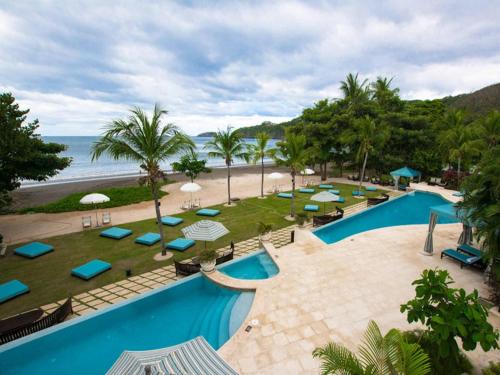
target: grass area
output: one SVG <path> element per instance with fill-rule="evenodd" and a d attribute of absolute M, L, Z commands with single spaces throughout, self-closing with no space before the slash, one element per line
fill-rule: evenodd
<path fill-rule="evenodd" d="M 173 263 L 172 259 L 160 263 L 153 260 L 153 255 L 160 251 L 160 244 L 149 247 L 134 243 L 134 239 L 145 232 L 158 232 L 154 219 L 119 225 L 133 230 L 133 235 L 118 241 L 100 237 L 99 232 L 103 229 L 96 229 L 49 238 L 42 241 L 54 245 L 55 251 L 35 259 L 26 259 L 13 254 L 13 247 L 9 248 L 5 258 L 0 258 L 0 283 L 15 279 L 19 279 L 30 287 L 31 292 L 0 305 L 0 318 L 56 301 L 71 295 L 75 295 L 125 278 L 125 270 L 131 268 L 135 275 Z M 217 249 L 228 245 L 231 240 L 236 243 L 257 236 L 257 223 L 261 221 L 272 225 L 275 230 L 292 224 L 283 218 L 289 213 L 290 200 L 273 195 L 265 199 L 252 198 L 241 200 L 234 208 L 221 205 L 211 207 L 221 210 L 221 214 L 211 220 L 220 221 L 230 230 L 230 234 L 221 238 L 209 246 Z M 111 270 L 89 281 L 84 281 L 70 275 L 71 269 L 95 258 L 109 262 L 114 266 Z M 183 218 L 185 222 L 175 227 L 164 226 L 167 241 L 183 236 L 180 229 L 201 219 L 194 211 L 174 215 Z M 362 200 L 351 197 L 352 185 L 334 184 L 347 201 L 343 204 L 327 203 L 327 210 L 333 210 L 335 205 L 343 207 L 358 203 Z M 204 245 L 200 242 L 184 253 L 173 251 L 175 259 L 180 260 L 195 256 Z M 297 193 L 296 203 L 297 211 L 301 211 L 305 204 L 315 203 L 310 200 L 311 194 Z M 368 197 L 378 196 L 380 192 L 367 192 Z"/>
<path fill-rule="evenodd" d="M 86 192 L 74 193 L 54 202 L 44 205 L 29 208 L 25 208 L 19 211 L 19 213 L 30 213 L 34 212 L 39 213 L 56 213 L 76 211 L 80 211 L 95 210 L 95 205 L 83 205 L 79 203 L 80 199 L 84 196 L 91 193 L 100 193 L 109 197 L 111 201 L 103 203 L 98 206 L 101 209 L 122 206 L 145 201 L 152 200 L 152 194 L 150 188 L 147 186 L 129 186 L 131 187 L 108 188 L 90 192 Z M 160 198 L 168 194 L 164 191 L 160 191 Z M 174 183 L 170 181 L 167 183 Z"/>

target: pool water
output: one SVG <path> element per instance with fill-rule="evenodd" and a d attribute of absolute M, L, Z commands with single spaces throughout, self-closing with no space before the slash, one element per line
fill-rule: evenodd
<path fill-rule="evenodd" d="M 439 195 L 431 193 L 421 192 L 416 191 L 403 196 L 371 208 L 354 215 L 330 224 L 324 226 L 312 232 L 327 244 L 331 244 L 358 233 L 380 228 L 392 226 L 422 224 L 429 223 L 430 207 L 451 203 Z M 438 217 L 438 224 L 458 222 L 447 218 Z"/>
<path fill-rule="evenodd" d="M 201 335 L 216 349 L 226 342 L 242 324 L 250 309 L 254 296 L 254 292 L 241 292 L 220 288 L 199 274 L 166 287 L 151 292 L 145 295 L 88 316 L 71 320 L 37 334 L 0 346 L 0 373 L 4 375 L 17 374 L 104 374 L 124 350 L 143 350 L 156 349 L 178 344 Z"/>
<path fill-rule="evenodd" d="M 240 279 L 266 279 L 276 275 L 279 271 L 276 264 L 265 250 L 262 250 L 255 253 L 220 266 L 218 268 L 220 272 L 232 277 Z"/>

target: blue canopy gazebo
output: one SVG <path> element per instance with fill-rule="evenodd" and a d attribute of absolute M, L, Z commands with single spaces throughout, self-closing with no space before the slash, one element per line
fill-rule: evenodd
<path fill-rule="evenodd" d="M 418 177 L 418 181 L 420 182 L 421 176 L 421 172 L 418 171 L 414 169 L 413 169 L 406 166 L 404 167 L 390 172 L 390 174 L 393 178 L 395 180 L 395 184 L 396 188 L 398 186 L 400 177 L 403 177 L 408 178 L 413 180 L 414 178 Z"/>
<path fill-rule="evenodd" d="M 446 218 L 453 221 L 462 222 L 463 229 L 458 241 L 459 244 L 472 244 L 472 225 L 467 219 L 465 213 L 460 208 L 453 204 L 447 204 L 430 207 L 430 213 L 428 233 L 424 247 L 424 254 L 429 255 L 433 255 L 433 232 L 437 223 L 438 217 Z"/>

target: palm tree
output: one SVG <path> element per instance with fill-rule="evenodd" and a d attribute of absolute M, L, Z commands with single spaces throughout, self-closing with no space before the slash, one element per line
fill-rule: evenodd
<path fill-rule="evenodd" d="M 256 145 L 253 145 L 251 149 L 251 154 L 254 164 L 260 161 L 261 165 L 261 197 L 264 197 L 264 159 L 267 157 L 272 157 L 276 151 L 276 148 L 268 148 L 268 144 L 271 136 L 264 132 L 260 132 L 256 134 Z"/>
<path fill-rule="evenodd" d="M 399 92 L 399 88 L 392 89 L 391 85 L 393 78 L 388 79 L 387 77 L 382 77 L 378 76 L 376 81 L 371 83 L 370 85 L 373 97 L 378 103 L 382 108 L 385 108 L 391 98 L 397 96 Z"/>
<path fill-rule="evenodd" d="M 345 81 L 341 81 L 341 86 L 340 88 L 343 94 L 344 98 L 348 103 L 351 107 L 355 107 L 360 104 L 368 100 L 369 96 L 369 91 L 368 80 L 366 79 L 360 82 L 358 78 L 358 72 L 355 76 L 350 72 L 346 77 Z"/>
<path fill-rule="evenodd" d="M 225 160 L 225 164 L 227 168 L 228 205 L 231 205 L 230 182 L 231 175 L 230 170 L 234 159 L 242 159 L 248 162 L 250 154 L 249 153 L 248 146 L 245 142 L 240 134 L 237 130 L 233 131 L 228 127 L 225 131 L 219 130 L 215 135 L 213 139 L 205 144 L 205 148 L 210 149 L 208 156 L 214 158 L 222 158 Z"/>
<path fill-rule="evenodd" d="M 450 161 L 457 161 L 457 183 L 460 184 L 462 162 L 466 161 L 471 156 L 476 152 L 476 145 L 472 136 L 472 131 L 464 122 L 464 112 L 460 110 L 450 111 L 445 117 L 444 121 L 448 127 L 448 129 L 442 132 L 439 137 L 441 147 L 446 150 L 446 158 Z"/>
<path fill-rule="evenodd" d="M 166 160 L 181 151 L 194 147 L 194 143 L 173 124 L 162 124 L 162 117 L 168 113 L 156 104 L 151 119 L 147 116 L 141 108 L 135 107 L 130 110 L 131 114 L 126 120 L 119 119 L 110 122 L 101 138 L 92 144 L 92 161 L 99 159 L 101 155 L 107 154 L 116 160 L 121 159 L 132 160 L 140 163 L 140 168 L 146 172 L 147 176 L 143 178 L 142 182 L 150 186 L 154 201 L 156 215 L 161 241 L 162 255 L 166 255 L 166 251 L 161 216 L 159 200 L 159 184 L 166 177 L 160 168 L 160 163 Z"/>
<path fill-rule="evenodd" d="M 495 110 L 489 113 L 486 117 L 481 120 L 477 130 L 476 135 L 478 138 L 477 142 L 478 150 L 492 149 L 500 143 L 500 112 Z"/>
<path fill-rule="evenodd" d="M 346 142 L 359 145 L 356 157 L 359 162 L 363 157 L 363 162 L 361 172 L 358 191 L 361 191 L 362 186 L 369 154 L 371 153 L 388 138 L 388 131 L 386 127 L 381 126 L 377 126 L 376 122 L 370 116 L 366 116 L 355 121 L 353 129 L 351 129 L 345 133 L 344 138 Z"/>
<path fill-rule="evenodd" d="M 305 135 L 299 135 L 288 132 L 286 133 L 285 140 L 277 143 L 277 149 L 273 157 L 277 165 L 285 166 L 289 168 L 292 179 L 292 194 L 290 216 L 295 218 L 295 180 L 297 173 L 303 169 L 310 155 L 310 153 L 306 146 L 307 141 Z"/>
<path fill-rule="evenodd" d="M 378 326 L 374 321 L 370 321 L 359 349 L 359 358 L 347 348 L 332 342 L 321 348 L 316 348 L 313 352 L 313 357 L 321 359 L 321 375 L 341 374 L 360 375 L 390 375 L 394 374 L 409 375 L 425 375 L 431 373 L 431 367 L 428 355 L 422 349 L 418 344 L 411 344 L 406 341 L 400 331 L 392 329 L 383 337 Z"/>

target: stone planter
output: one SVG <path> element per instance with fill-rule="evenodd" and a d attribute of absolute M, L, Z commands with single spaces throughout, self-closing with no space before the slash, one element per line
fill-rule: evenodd
<path fill-rule="evenodd" d="M 211 272 L 215 269 L 216 261 L 217 260 L 214 260 L 210 261 L 206 261 L 200 262 L 200 264 L 202 271 L 207 272 Z"/>

